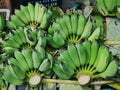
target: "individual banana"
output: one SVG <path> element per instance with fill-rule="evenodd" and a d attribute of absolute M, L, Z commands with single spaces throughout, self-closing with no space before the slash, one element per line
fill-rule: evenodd
<path fill-rule="evenodd" d="M 117 65 L 114 59 L 113 61 L 111 61 L 105 71 L 99 74 L 102 78 L 110 77 L 115 75 L 117 71 Z"/>
<path fill-rule="evenodd" d="M 53 40 L 57 45 L 59 47 L 63 46 L 65 43 L 64 38 L 60 36 L 62 35 L 58 34 L 60 33 L 56 31 L 53 36 Z M 58 42 L 59 40 L 59 44 Z"/>
<path fill-rule="evenodd" d="M 87 55 L 88 57 L 86 50 L 83 45 L 76 44 L 76 46 L 79 58 L 80 62 L 80 65 L 84 66 L 85 65 L 87 60 Z"/>
<path fill-rule="evenodd" d="M 45 72 L 45 71 L 49 70 L 49 69 L 51 65 L 50 61 L 48 60 L 50 59 L 44 59 L 39 68 L 39 69 L 41 72 Z"/>
<path fill-rule="evenodd" d="M 76 68 L 75 64 L 73 62 L 71 57 L 68 52 L 64 50 L 64 52 L 63 50 L 60 54 L 60 57 L 57 59 L 64 60 L 67 64 L 68 62 L 68 64 L 71 68 L 75 70 Z"/>
<path fill-rule="evenodd" d="M 85 41 L 84 43 L 83 41 L 83 46 L 85 49 L 87 54 L 86 63 L 87 64 L 88 64 L 91 56 L 91 42 L 89 41 Z"/>
<path fill-rule="evenodd" d="M 63 16 L 64 20 L 64 21 L 68 29 L 69 34 L 71 35 L 72 33 L 72 29 L 71 20 L 70 16 L 66 15 Z"/>
<path fill-rule="evenodd" d="M 65 79 L 70 79 L 70 77 L 65 74 L 64 73 L 61 69 L 60 66 L 61 65 L 55 64 L 53 68 L 54 71 L 60 78 Z"/>
<path fill-rule="evenodd" d="M 16 59 L 22 67 L 23 67 L 25 71 L 28 71 L 29 69 L 28 65 L 24 57 L 20 51 L 15 51 L 14 54 Z"/>
<path fill-rule="evenodd" d="M 35 18 L 35 10 L 34 6 L 30 3 L 29 2 L 27 7 L 30 15 L 30 17 L 32 22 L 34 22 Z"/>
<path fill-rule="evenodd" d="M 36 69 L 40 66 L 41 62 L 41 59 L 43 58 L 38 58 L 39 53 L 40 55 L 39 51 L 35 50 L 32 52 L 32 54 L 33 64 L 35 69 Z"/>
<path fill-rule="evenodd" d="M 80 40 L 88 38 L 91 33 L 92 29 L 92 22 L 90 21 L 90 17 L 86 24 L 83 32 L 80 38 Z"/>
<path fill-rule="evenodd" d="M 78 56 L 78 52 L 76 48 L 73 44 L 69 45 L 68 46 L 68 52 L 72 60 L 76 67 L 79 67 L 80 65 L 80 61 Z"/>
<path fill-rule="evenodd" d="M 34 34 L 36 33 L 34 33 L 30 30 L 24 30 L 24 32 L 27 42 L 28 43 L 32 46 L 34 46 L 37 42 L 37 36 Z"/>
<path fill-rule="evenodd" d="M 6 27 L 10 29 L 15 29 L 16 27 L 16 26 L 13 22 L 9 21 L 6 22 Z"/>
<path fill-rule="evenodd" d="M 39 13 L 40 7 L 41 7 L 39 3 L 36 3 L 35 6 L 35 23 L 37 21 Z"/>
<path fill-rule="evenodd" d="M 24 29 L 22 28 L 17 29 L 16 31 L 22 42 L 22 44 L 26 44 L 27 41 L 25 36 Z"/>
<path fill-rule="evenodd" d="M 19 67 L 20 67 L 20 69 L 24 72 L 25 72 L 25 71 L 24 67 L 21 67 L 20 66 L 20 64 L 16 59 L 11 57 L 11 58 L 8 59 L 8 63 L 9 65 L 13 65 Z"/>
<path fill-rule="evenodd" d="M 95 63 L 98 53 L 99 46 L 97 42 L 98 41 L 94 41 L 91 46 L 91 55 L 89 63 L 89 65 L 93 65 Z"/>
<path fill-rule="evenodd" d="M 34 67 L 33 62 L 32 55 L 32 51 L 26 48 L 27 49 L 23 49 L 22 52 L 22 54 L 24 57 L 28 65 L 29 69 L 33 69 L 33 65 Z"/>
<path fill-rule="evenodd" d="M 18 28 L 19 26 L 24 27 L 25 25 L 16 15 L 12 15 L 11 18 L 11 20 Z"/>
<path fill-rule="evenodd" d="M 101 32 L 99 31 L 101 31 L 99 26 L 97 29 L 95 29 L 93 33 L 89 36 L 88 40 L 92 42 L 98 39 L 100 35 Z"/>
<path fill-rule="evenodd" d="M 73 35 L 77 33 L 78 22 L 78 18 L 76 14 L 72 14 L 74 15 L 71 15 L 71 21 L 72 33 Z"/>
<path fill-rule="evenodd" d="M 39 13 L 38 16 L 37 21 L 38 23 L 42 23 L 44 14 L 45 14 L 46 10 L 46 8 L 42 5 L 40 5 Z"/>
<path fill-rule="evenodd" d="M 57 20 L 56 18 L 56 21 L 59 25 L 60 23 L 61 30 L 62 28 L 61 32 L 64 32 L 67 38 L 68 34 L 68 30 L 66 25 L 65 24 L 64 20 L 62 18 L 58 18 Z"/>
<path fill-rule="evenodd" d="M 96 57 L 96 61 L 94 65 L 99 73 L 100 72 L 101 72 L 105 70 L 108 64 L 109 58 L 109 52 L 107 47 L 103 46 L 102 45 L 99 49 L 97 59 Z M 99 64 L 102 63 L 104 64 Z"/>
<path fill-rule="evenodd" d="M 29 22 L 30 24 L 31 19 L 30 14 L 27 7 L 26 7 L 22 5 L 20 5 L 20 9 L 22 13 L 23 12 L 26 18 Z"/>
<path fill-rule="evenodd" d="M 83 32 L 85 27 L 86 21 L 85 17 L 81 14 L 79 17 L 78 22 L 77 35 L 80 36 L 81 36 Z"/>

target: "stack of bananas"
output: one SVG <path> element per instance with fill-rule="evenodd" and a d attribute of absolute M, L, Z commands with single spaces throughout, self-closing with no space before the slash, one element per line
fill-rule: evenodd
<path fill-rule="evenodd" d="M 32 50 L 26 48 L 21 51 L 16 50 L 14 53 L 14 57 L 9 58 L 8 61 L 8 66 L 7 64 L 4 68 L 3 76 L 2 76 L 4 80 L 5 80 L 10 83 L 16 85 L 20 85 L 25 82 L 28 82 L 31 87 L 36 87 L 41 83 L 42 77 L 46 76 L 44 75 L 49 75 L 51 72 L 53 60 L 53 58 L 49 53 L 45 52 L 44 48 L 40 47 L 39 48 Z"/>
<path fill-rule="evenodd" d="M 99 12 L 104 16 L 115 16 L 115 13 L 117 9 L 117 0 L 96 0 L 97 5 L 96 3 L 96 5 Z"/>
<path fill-rule="evenodd" d="M 11 17 L 11 21 L 8 21 L 6 24 L 6 25 L 9 29 L 13 29 L 22 26 L 20 27 L 24 27 L 28 26 L 32 28 L 33 30 L 37 28 L 46 29 L 46 28 L 49 24 L 50 18 L 52 14 L 52 12 L 46 8 L 41 4 L 37 3 L 36 2 L 35 7 L 30 3 L 28 3 L 28 6 L 24 6 L 22 5 L 20 6 L 20 10 L 15 9 L 17 10 L 15 10 L 15 15 L 12 15 Z"/>
<path fill-rule="evenodd" d="M 102 44 L 100 47 L 96 41 L 92 43 L 88 41 L 85 42 L 81 44 L 72 45 L 74 44 L 72 44 L 68 45 L 67 50 L 63 50 L 57 58 L 55 63 L 53 69 L 56 74 L 59 77 L 63 79 L 67 79 L 76 78 L 78 81 L 80 85 L 85 85 L 89 84 L 92 79 L 96 78 L 100 78 L 100 77 L 104 78 L 108 77 L 113 76 L 116 74 L 117 69 L 117 65 L 115 61 L 111 56 L 107 47 L 103 46 Z"/>
<path fill-rule="evenodd" d="M 93 29 L 93 25 L 91 20 L 90 19 L 90 18 L 87 19 L 83 16 L 85 15 L 80 14 L 82 15 L 78 16 L 75 14 L 70 15 L 72 16 L 65 15 L 61 18 L 57 18 L 56 21 L 57 22 L 55 22 L 50 26 L 48 30 L 48 34 L 47 38 L 48 42 L 51 46 L 55 48 L 59 48 L 63 46 L 68 44 L 69 43 L 76 43 L 81 42 L 85 40 L 88 40 L 93 42 L 94 41 L 98 39 L 99 39 L 100 34 L 101 30 L 100 26 L 99 28 L 98 26 L 94 31 Z"/>
<path fill-rule="evenodd" d="M 44 33 L 42 31 L 38 30 L 32 31 L 31 29 L 25 28 L 19 28 L 15 30 L 14 30 L 7 35 L 6 36 L 6 40 L 3 40 L 2 43 L 2 47 L 4 51 L 7 55 L 12 55 L 15 50 L 21 50 L 25 48 L 33 49 L 38 47 L 40 46 L 45 47 L 46 45 L 46 37 L 44 37 Z"/>

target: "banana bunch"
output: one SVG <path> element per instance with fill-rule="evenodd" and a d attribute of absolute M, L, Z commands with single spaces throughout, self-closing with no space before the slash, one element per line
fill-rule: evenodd
<path fill-rule="evenodd" d="M 15 15 L 12 15 L 11 17 L 11 21 L 8 21 L 6 24 L 6 25 L 9 29 L 13 29 L 19 27 L 23 27 L 27 26 L 31 27 L 34 31 L 34 29 L 39 28 L 46 29 L 47 25 L 48 26 L 50 19 L 50 18 L 52 14 L 53 13 L 49 10 L 46 9 L 48 8 L 44 8 L 46 7 L 41 4 L 37 3 L 36 3 L 34 7 L 31 3 L 27 3 L 29 4 L 26 6 L 21 5 L 20 8 L 20 10 L 16 9 L 15 11 Z"/>
<path fill-rule="evenodd" d="M 4 30 L 5 24 L 5 19 L 3 15 L 0 15 L 0 33 L 2 33 L 3 28 Z"/>
<path fill-rule="evenodd" d="M 104 16 L 114 16 L 117 9 L 117 0 L 96 0 L 97 5 L 96 3 L 96 5 L 99 12 Z"/>
<path fill-rule="evenodd" d="M 117 65 L 115 61 L 112 57 L 107 47 L 103 46 L 104 45 L 99 46 L 97 42 L 95 41 L 91 43 L 90 41 L 85 41 L 84 43 L 80 44 L 75 44 L 77 45 L 71 44 L 69 44 L 67 48 L 67 50 L 63 50 L 60 54 L 56 59 L 56 61 L 53 67 L 53 69 L 56 75 L 61 78 L 63 79 L 67 79 L 76 78 L 78 81 L 80 85 L 86 85 L 90 83 L 90 81 L 96 78 L 103 78 L 110 77 L 115 75 L 117 70 Z"/>
<path fill-rule="evenodd" d="M 102 28 L 98 27 L 94 30 L 93 29 L 93 25 L 91 20 L 89 19 L 91 18 L 86 19 L 82 14 L 79 16 L 75 14 L 70 15 L 72 16 L 65 15 L 61 18 L 57 18 L 55 23 L 54 21 L 53 23 L 48 29 L 48 33 L 47 37 L 48 43 L 49 44 L 53 47 L 55 48 L 59 48 L 63 46 L 64 45 L 71 43 L 76 43 L 81 42 L 87 39 L 88 40 L 93 42 L 94 41 L 98 39 L 99 39 L 100 33 L 101 33 L 101 29 Z"/>
<path fill-rule="evenodd" d="M 48 53 L 46 52 L 44 48 L 40 47 L 35 48 L 37 49 L 31 50 L 27 48 L 24 49 L 20 51 L 16 50 L 14 53 L 14 57 L 9 58 L 8 61 L 8 65 L 5 66 L 3 70 L 3 76 L 2 76 L 4 80 L 5 80 L 11 84 L 17 85 L 21 85 L 23 82 L 27 82 L 31 87 L 38 87 L 36 86 L 40 85 L 42 78 L 46 75 L 50 75 L 52 70 L 53 57 Z"/>
<path fill-rule="evenodd" d="M 7 35 L 6 36 L 6 40 L 3 40 L 2 43 L 2 47 L 3 51 L 7 54 L 5 55 L 13 55 L 13 52 L 16 50 L 21 50 L 25 48 L 34 49 L 35 47 L 39 47 L 40 46 L 45 47 L 46 45 L 46 37 L 45 37 L 43 32 L 39 30 L 32 31 L 31 29 L 25 28 L 19 28 L 15 30 L 14 30 Z"/>

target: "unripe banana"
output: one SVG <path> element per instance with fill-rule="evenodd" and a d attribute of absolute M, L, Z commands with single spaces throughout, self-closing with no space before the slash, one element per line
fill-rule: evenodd
<path fill-rule="evenodd" d="M 80 36 L 81 36 L 83 32 L 85 27 L 86 21 L 85 17 L 82 15 L 80 15 L 78 21 L 78 22 L 77 35 Z"/>
<path fill-rule="evenodd" d="M 99 31 L 101 31 L 99 26 L 97 29 L 95 29 L 93 33 L 89 36 L 88 40 L 92 42 L 93 42 L 99 38 L 101 32 Z"/>
<path fill-rule="evenodd" d="M 35 18 L 35 10 L 34 6 L 30 3 L 29 2 L 27 7 L 30 15 L 30 17 L 32 22 L 34 22 Z"/>
<path fill-rule="evenodd" d="M 13 22 L 9 21 L 6 22 L 6 27 L 10 29 L 15 29 L 16 27 L 16 26 Z"/>
<path fill-rule="evenodd" d="M 24 27 L 25 25 L 16 15 L 12 15 L 11 17 L 11 21 L 17 26 L 19 26 Z"/>
<path fill-rule="evenodd" d="M 75 34 L 77 33 L 78 22 L 78 18 L 76 14 L 72 14 L 74 15 L 71 15 L 71 21 L 72 33 Z"/>
<path fill-rule="evenodd" d="M 92 22 L 89 20 L 91 19 L 89 19 L 86 24 L 83 32 L 80 38 L 80 40 L 88 38 L 91 33 L 92 27 Z"/>
<path fill-rule="evenodd" d="M 108 64 L 109 60 L 109 52 L 107 47 L 103 46 L 102 45 L 99 49 L 97 59 L 96 57 L 96 61 L 94 65 L 95 66 L 97 71 L 100 72 L 104 71 L 106 68 Z M 101 63 L 103 64 L 100 64 Z"/>
<path fill-rule="evenodd" d="M 20 21 L 21 19 L 24 24 L 28 24 L 29 22 L 24 14 L 24 13 L 17 9 L 15 10 L 15 14 L 18 18 L 19 16 Z"/>
<path fill-rule="evenodd" d="M 80 66 L 80 62 L 77 49 L 73 44 L 69 44 L 71 45 L 68 45 L 68 52 L 72 60 L 76 67 L 79 67 Z"/>

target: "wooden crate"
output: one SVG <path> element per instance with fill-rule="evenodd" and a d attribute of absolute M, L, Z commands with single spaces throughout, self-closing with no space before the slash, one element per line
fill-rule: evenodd
<path fill-rule="evenodd" d="M 12 10 L 11 1 L 9 0 L 0 0 L 0 9 L 10 9 L 11 12 Z"/>

